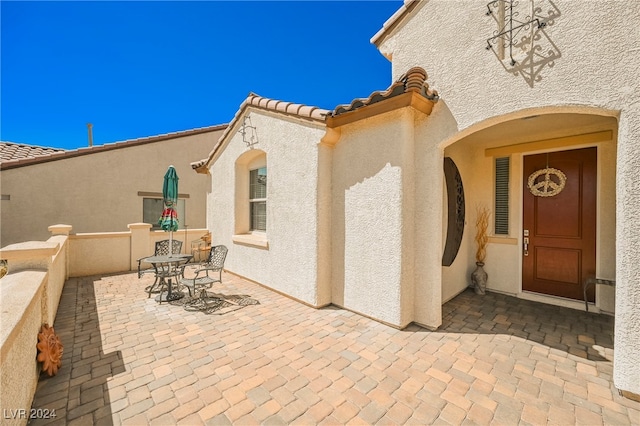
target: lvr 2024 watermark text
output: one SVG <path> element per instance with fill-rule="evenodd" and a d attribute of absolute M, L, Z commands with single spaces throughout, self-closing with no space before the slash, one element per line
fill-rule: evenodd
<path fill-rule="evenodd" d="M 56 418 L 56 409 L 4 409 L 2 411 L 2 419 L 52 419 Z"/>

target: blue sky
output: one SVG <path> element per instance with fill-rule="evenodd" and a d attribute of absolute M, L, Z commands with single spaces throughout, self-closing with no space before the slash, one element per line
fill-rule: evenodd
<path fill-rule="evenodd" d="M 282 1 L 110 2 L 1 1 L 0 6 L 1 29 L 0 96 L 0 140 L 69 149 L 87 146 L 87 123 L 93 123 L 94 145 L 184 130 L 229 122 L 250 91 L 265 97 L 316 106 L 328 109 L 387 87 L 391 81 L 391 65 L 369 41 L 394 12 L 402 6 L 402 1 L 363 1 Z"/>

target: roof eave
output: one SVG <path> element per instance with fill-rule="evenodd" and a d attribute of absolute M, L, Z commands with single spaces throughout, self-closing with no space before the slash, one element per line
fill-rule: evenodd
<path fill-rule="evenodd" d="M 410 91 L 366 106 L 335 116 L 328 116 L 326 120 L 327 127 L 334 129 L 351 123 L 399 109 L 406 107 L 410 107 L 429 116 L 435 102 L 426 98 L 417 92 Z"/>
<path fill-rule="evenodd" d="M 404 4 L 384 23 L 382 28 L 370 39 L 370 42 L 379 48 L 381 44 L 387 36 L 403 22 L 405 17 L 413 11 L 421 3 L 426 0 L 405 0 Z"/>
<path fill-rule="evenodd" d="M 251 92 L 243 102 L 212 150 L 207 159 L 191 164 L 193 169 L 198 173 L 208 173 L 209 168 L 219 155 L 224 146 L 226 141 L 230 135 L 234 135 L 240 125 L 240 118 L 250 109 L 254 109 L 282 115 L 304 121 L 325 124 L 325 118 L 329 112 L 323 109 L 316 107 L 265 98 Z"/>

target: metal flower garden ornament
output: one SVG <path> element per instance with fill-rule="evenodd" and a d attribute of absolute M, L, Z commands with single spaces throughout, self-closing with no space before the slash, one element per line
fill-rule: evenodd
<path fill-rule="evenodd" d="M 55 333 L 54 328 L 45 323 L 41 328 L 41 330 L 38 335 L 37 352 L 37 361 L 42 363 L 42 370 L 50 376 L 56 375 L 62 364 L 63 346 L 57 334 Z"/>

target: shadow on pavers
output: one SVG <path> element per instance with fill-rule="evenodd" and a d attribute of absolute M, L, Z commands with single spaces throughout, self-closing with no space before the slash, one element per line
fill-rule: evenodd
<path fill-rule="evenodd" d="M 33 419 L 28 422 L 33 425 L 48 424 L 66 424 L 72 420 L 87 424 L 113 425 L 110 399 L 107 384 L 109 378 L 125 371 L 122 353 L 118 351 L 105 353 L 102 348 L 102 340 L 95 298 L 94 283 L 103 277 L 93 277 L 71 278 L 65 284 L 55 321 L 54 328 L 64 346 L 64 350 L 61 367 L 55 376 L 49 377 L 44 371 L 40 376 L 32 407 L 34 411 L 40 409 L 50 413 L 55 409 L 55 416 L 48 419 Z"/>

